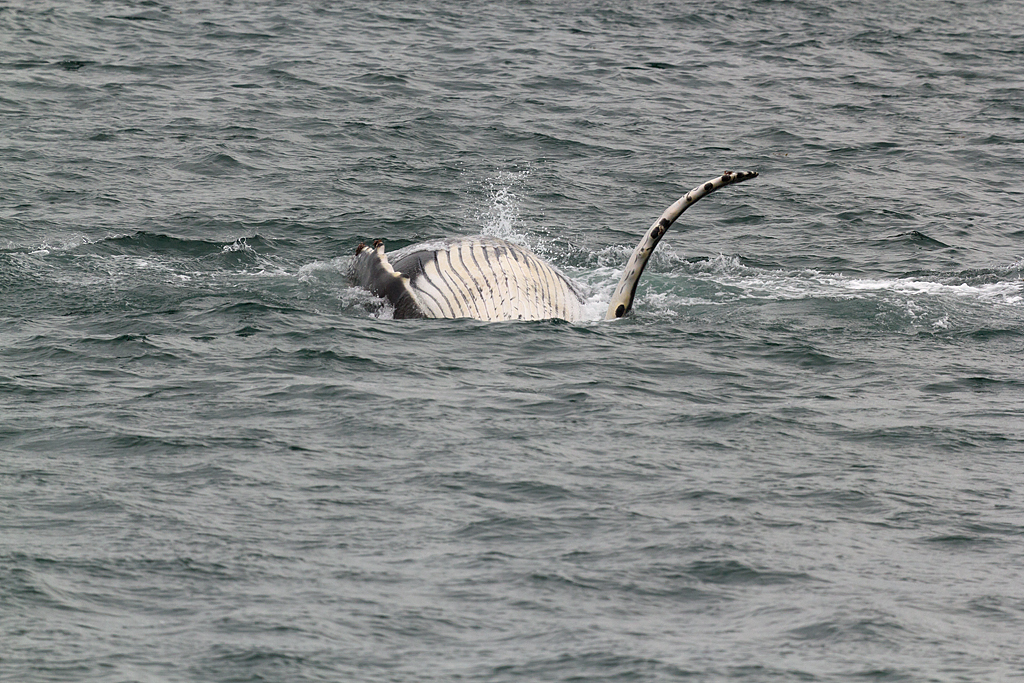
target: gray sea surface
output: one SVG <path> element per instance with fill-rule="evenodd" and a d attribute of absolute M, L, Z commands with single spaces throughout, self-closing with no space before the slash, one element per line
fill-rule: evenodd
<path fill-rule="evenodd" d="M 1012 0 L 592 2 L 257 2 L 249 0 L 7 0 L 0 3 L 0 681 L 209 682 L 276 681 L 1024 681 L 1024 10 Z M 501 236 L 539 252 L 585 288 L 593 319 L 581 322 L 392 321 L 387 307 L 346 280 L 355 245 L 380 237 L 389 248 L 478 233 Z M 627 320 L 599 320 L 628 255 L 650 222 L 688 189 L 726 170 L 758 170 L 761 177 L 714 193 L 687 212 L 658 248 Z"/>

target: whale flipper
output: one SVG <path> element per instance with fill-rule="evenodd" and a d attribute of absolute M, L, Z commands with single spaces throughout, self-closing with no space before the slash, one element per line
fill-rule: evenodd
<path fill-rule="evenodd" d="M 705 182 L 694 188 L 666 209 L 659 218 L 651 226 L 634 250 L 626 264 L 623 274 L 610 300 L 606 316 L 607 321 L 620 318 L 630 312 L 641 275 L 653 251 L 674 221 L 690 206 L 706 195 L 723 186 L 759 176 L 756 171 L 738 172 L 725 171 L 721 176 Z"/>
<path fill-rule="evenodd" d="M 425 317 L 419 305 L 414 292 L 410 287 L 410 280 L 400 272 L 395 270 L 390 263 L 382 241 L 378 239 L 374 241 L 372 249 L 364 244 L 359 244 L 356 250 L 356 257 L 351 266 L 349 277 L 351 283 L 368 290 L 376 296 L 386 299 L 394 309 L 393 317 L 397 319 L 418 318 Z"/>

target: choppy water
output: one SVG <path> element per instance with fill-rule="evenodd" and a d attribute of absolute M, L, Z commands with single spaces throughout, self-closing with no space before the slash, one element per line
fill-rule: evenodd
<path fill-rule="evenodd" d="M 967 681 L 1024 679 L 1024 163 L 1024 12 L 1013 2 L 473 3 L 39 2 L 16 0 L 0 7 L 0 681 Z M 394 249 L 420 240 L 485 232 L 530 245 L 587 287 L 597 319 L 627 255 L 651 220 L 687 189 L 723 170 L 760 170 L 761 178 L 720 191 L 688 212 L 660 246 L 628 321 L 583 324 L 388 320 L 344 276 L 355 244 L 380 236 Z"/>

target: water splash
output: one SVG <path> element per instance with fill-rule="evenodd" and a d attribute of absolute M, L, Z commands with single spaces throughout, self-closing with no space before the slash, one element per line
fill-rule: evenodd
<path fill-rule="evenodd" d="M 248 244 L 246 237 L 240 237 L 230 244 L 224 245 L 222 249 L 222 253 L 241 252 L 248 252 L 246 253 L 256 254 L 256 250 L 252 246 Z"/>
<path fill-rule="evenodd" d="M 482 225 L 481 234 L 494 236 L 534 250 L 539 243 L 522 229 L 519 210 L 521 199 L 520 195 L 530 175 L 529 169 L 522 171 L 502 171 L 484 181 L 488 199 L 488 207 L 478 215 L 478 220 Z"/>

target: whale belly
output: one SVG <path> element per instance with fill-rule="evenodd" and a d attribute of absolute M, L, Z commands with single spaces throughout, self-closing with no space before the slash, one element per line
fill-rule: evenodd
<path fill-rule="evenodd" d="M 472 237 L 415 245 L 385 255 L 382 244 L 373 249 L 362 246 L 353 265 L 353 282 L 388 300 L 394 308 L 396 318 L 473 318 L 487 321 L 560 319 L 575 321 L 584 318 L 583 297 L 579 287 L 555 268 L 526 249 L 495 237 Z"/>

